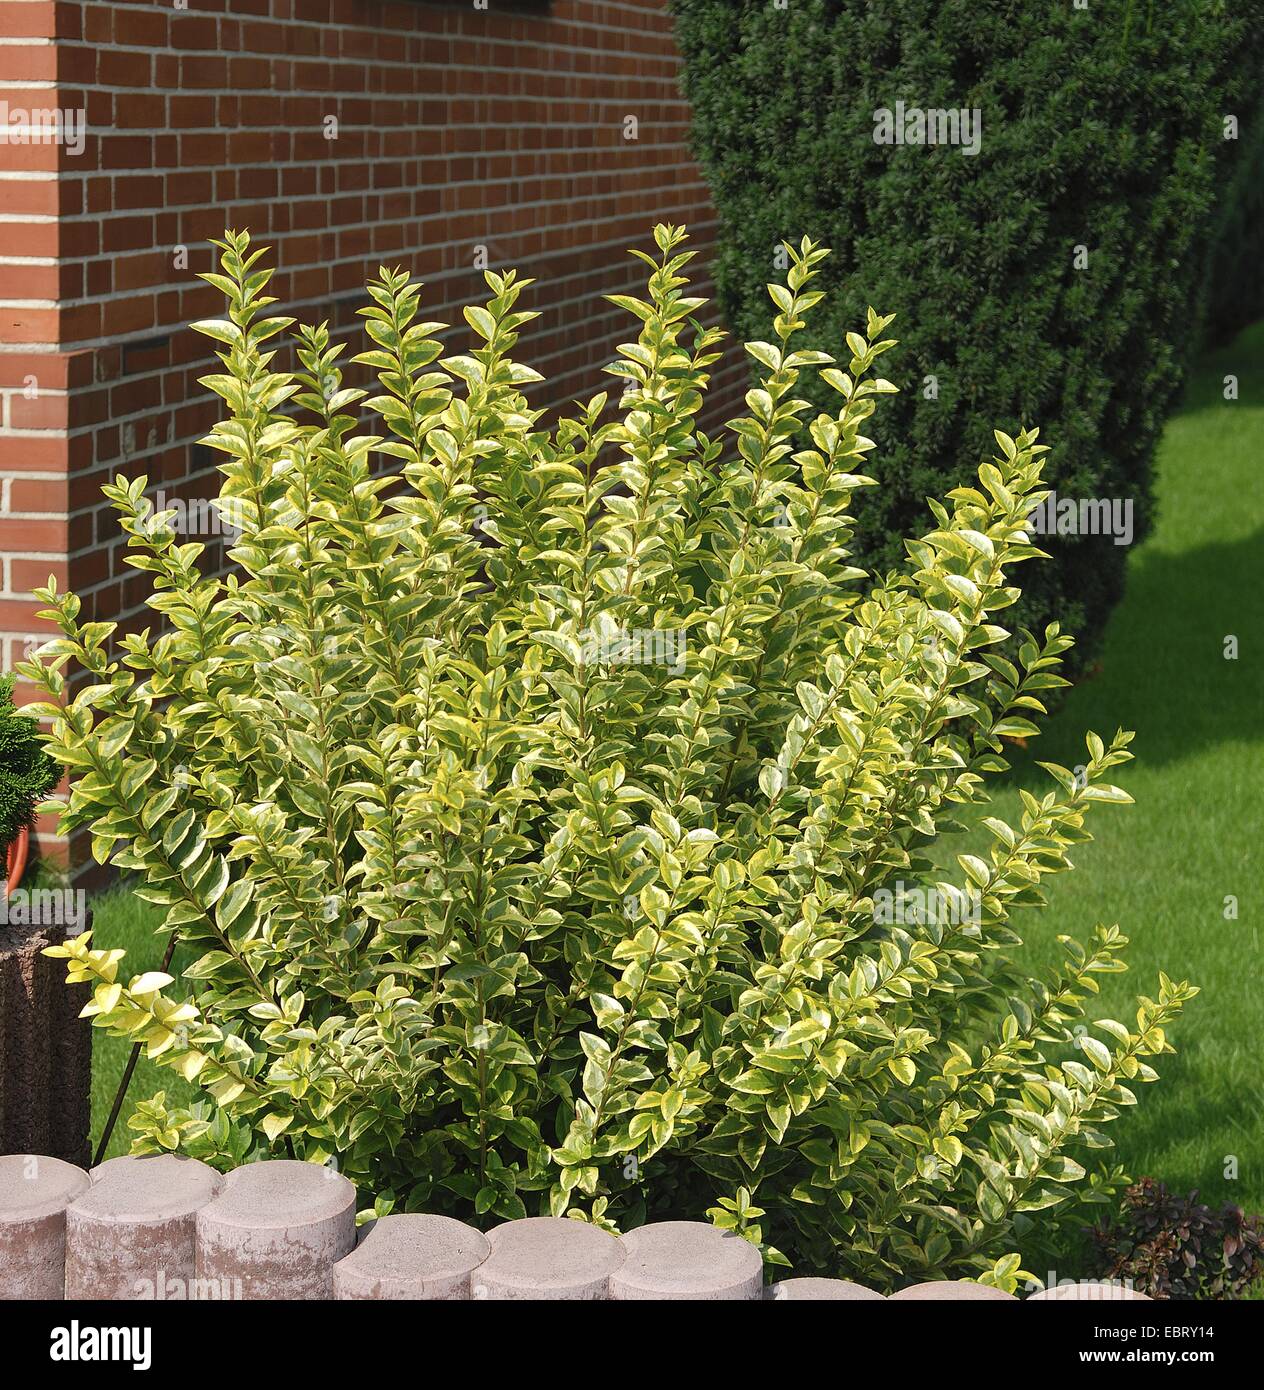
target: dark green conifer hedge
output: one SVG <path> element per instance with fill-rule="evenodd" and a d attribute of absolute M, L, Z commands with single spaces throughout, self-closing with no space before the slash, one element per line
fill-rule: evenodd
<path fill-rule="evenodd" d="M 1217 200 L 1205 313 L 1206 338 L 1212 345 L 1230 341 L 1242 328 L 1264 316 L 1264 111 L 1257 106 L 1254 115 L 1244 124 L 1239 136 L 1243 145 L 1235 160 L 1225 169 L 1225 178 Z M 1264 56 L 1257 60 L 1259 76 L 1264 80 Z"/>
<path fill-rule="evenodd" d="M 1223 115 L 1251 103 L 1259 85 L 1260 3 L 1092 0 L 1088 8 L 985 0 L 739 0 L 673 0 L 697 150 L 723 223 L 715 277 L 731 327 L 741 339 L 765 337 L 772 310 L 764 290 L 779 242 L 808 234 L 830 244 L 828 312 L 816 322 L 815 345 L 847 357 L 842 333 L 869 306 L 897 315 L 889 373 L 901 388 L 880 425 L 882 485 L 858 495 L 859 563 L 883 569 L 902 561 L 902 536 L 916 533 L 927 515 L 925 498 L 966 480 L 991 448 L 991 430 L 1039 425 L 1052 450 L 1046 476 L 1060 498 L 1131 501 L 1131 541 L 1142 539 L 1152 519 L 1151 465 L 1159 431 L 1179 392 L 1208 281 L 1214 192 L 1244 142 L 1223 139 Z M 1078 661 L 1089 658 L 1122 587 L 1127 547 L 1108 535 L 1048 537 L 1052 562 L 1032 567 L 1020 617 L 1038 630 L 1057 615 L 1079 637 Z M 904 102 L 902 133 L 917 135 L 914 111 L 978 110 L 982 119 L 977 154 L 964 144 L 879 144 L 884 110 L 898 116 Z"/>

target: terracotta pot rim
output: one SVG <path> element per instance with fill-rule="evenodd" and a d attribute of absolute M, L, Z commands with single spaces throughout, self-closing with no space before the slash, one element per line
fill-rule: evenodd
<path fill-rule="evenodd" d="M 24 825 L 6 848 L 6 877 L 5 890 L 6 896 L 16 890 L 22 882 L 29 853 L 30 828 Z"/>

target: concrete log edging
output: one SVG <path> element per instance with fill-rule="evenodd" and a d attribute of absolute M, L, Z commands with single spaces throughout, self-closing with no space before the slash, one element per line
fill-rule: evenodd
<path fill-rule="evenodd" d="M 492 1252 L 490 1243 L 483 1234 L 454 1219 L 438 1215 L 404 1214 L 375 1220 L 361 1228 L 356 1249 L 333 1265 L 333 1297 L 340 1300 L 417 1300 L 450 1301 L 471 1299 L 471 1278 Z"/>
<path fill-rule="evenodd" d="M 0 1156 L 0 1298 L 28 1300 L 62 1299 L 64 1292 L 66 1210 L 70 1203 L 90 1187 L 90 1177 L 82 1168 L 55 1158 L 23 1154 Z"/>
<path fill-rule="evenodd" d="M 494 1301 L 543 1299 L 569 1301 L 609 1300 L 611 1278 L 627 1259 L 622 1240 L 594 1226 L 565 1218 L 537 1217 L 506 1222 L 489 1231 L 490 1254 L 473 1275 L 472 1297 Z"/>
<path fill-rule="evenodd" d="M 333 1169 L 291 1160 L 262 1160 L 221 1175 L 196 1159 L 173 1155 L 108 1160 L 90 1172 L 55 1158 L 13 1153 L 0 1158 L 0 1299 L 337 1300 L 794 1301 L 1021 1301 L 1014 1296 L 976 1283 L 949 1281 L 915 1284 L 889 1297 L 844 1279 L 786 1278 L 765 1288 L 759 1251 L 738 1236 L 699 1222 L 659 1221 L 618 1236 L 577 1220 L 533 1217 L 500 1223 L 485 1235 L 448 1216 L 393 1214 L 355 1229 L 356 1188 Z M 1034 1293 L 1027 1301 L 1144 1300 L 1147 1296 L 1118 1284 L 1086 1280 Z"/>
<path fill-rule="evenodd" d="M 757 1300 L 763 1296 L 763 1262 L 758 1250 L 743 1238 L 700 1222 L 672 1221 L 648 1224 L 621 1236 L 627 1258 L 611 1280 L 611 1296 L 618 1300 Z"/>
<path fill-rule="evenodd" d="M 65 1297 L 69 1299 L 159 1300 L 187 1298 L 196 1273 L 196 1214 L 223 1188 L 224 1178 L 204 1163 L 188 1157 L 166 1154 L 147 1158 L 117 1157 L 90 1170 L 91 1186 L 75 1198 L 66 1210 Z"/>
<path fill-rule="evenodd" d="M 238 1167 L 226 1176 L 222 1191 L 197 1212 L 196 1275 L 200 1287 L 217 1288 L 222 1299 L 319 1299 L 333 1296 L 333 1265 L 355 1249 L 356 1188 L 332 1168 L 291 1160 L 267 1160 Z"/>

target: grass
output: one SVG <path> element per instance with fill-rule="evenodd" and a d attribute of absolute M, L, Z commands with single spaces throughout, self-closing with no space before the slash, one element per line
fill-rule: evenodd
<path fill-rule="evenodd" d="M 161 916 L 153 905 L 136 896 L 124 882 L 92 900 L 94 944 L 100 947 L 124 948 L 128 954 L 120 969 L 123 979 L 161 966 L 168 938 L 154 933 Z M 181 1104 L 194 1097 L 193 1089 L 177 1073 L 142 1055 L 139 1060 L 104 1157 L 114 1157 L 129 1151 L 132 1135 L 126 1123 L 137 1101 L 147 1098 L 164 1089 L 170 1101 Z M 91 1101 L 92 1144 L 94 1156 L 131 1049 L 126 1040 L 110 1037 L 99 1031 L 94 1035 Z M 179 951 L 172 972 L 178 975 Z"/>
<path fill-rule="evenodd" d="M 1264 997 L 1257 980 L 1260 964 L 1260 840 L 1264 817 L 1264 739 L 1260 584 L 1264 569 L 1264 492 L 1258 470 L 1264 430 L 1264 327 L 1261 323 L 1230 347 L 1203 360 L 1192 377 L 1185 403 L 1165 432 L 1158 460 L 1159 519 L 1155 531 L 1130 557 L 1127 592 L 1109 624 L 1100 674 L 1079 685 L 997 790 L 994 814 L 1016 816 L 1019 786 L 1043 790 L 1050 786 L 1035 757 L 1073 765 L 1081 760 L 1085 730 L 1136 729 L 1135 760 L 1117 778 L 1137 800 L 1134 807 L 1097 806 L 1089 824 L 1098 838 L 1078 852 L 1075 872 L 1052 880 L 1050 908 L 1018 922 L 1032 963 L 1054 958 L 1057 934 L 1085 935 L 1097 921 L 1119 922 L 1131 940 L 1129 974 L 1105 977 L 1098 1016 L 1132 1019 L 1136 992 L 1153 993 L 1158 970 L 1195 981 L 1203 990 L 1173 1033 L 1178 1055 L 1162 1059 L 1160 1083 L 1142 1089 L 1141 1105 L 1114 1125 L 1118 1159 L 1136 1176 L 1151 1174 L 1177 1189 L 1199 1188 L 1204 1200 L 1264 1211 L 1264 1089 L 1261 1084 Z M 127 970 L 155 968 L 164 950 L 147 905 L 118 889 L 95 903 L 100 944 L 129 948 Z M 126 1045 L 99 1035 L 93 1081 L 93 1131 L 99 1134 L 126 1057 Z M 175 1074 L 142 1059 L 109 1153 L 126 1151 L 129 1102 L 165 1087 L 169 1096 L 187 1094 Z M 1221 381 L 1227 372 L 1239 377 L 1243 399 L 1224 402 Z M 1240 658 L 1226 661 L 1222 652 L 1229 633 L 1239 639 Z M 1238 899 L 1237 919 L 1225 920 L 1227 896 Z"/>
<path fill-rule="evenodd" d="M 1157 462 L 1158 524 L 1130 558 L 1126 593 L 1106 631 L 1100 673 L 1078 685 L 1014 764 L 988 808 L 1002 819 L 1019 815 L 1018 787 L 1042 793 L 1054 786 L 1035 759 L 1073 766 L 1083 760 L 1086 730 L 1108 736 L 1119 726 L 1136 731 L 1135 761 L 1117 770 L 1116 780 L 1136 799 L 1133 807 L 1094 806 L 1087 823 L 1097 839 L 1075 855 L 1075 871 L 1049 881 L 1050 907 L 1015 920 L 1032 965 L 1054 960 L 1059 933 L 1085 938 L 1095 922 L 1118 922 L 1130 939 L 1127 974 L 1102 977 L 1102 996 L 1092 1015 L 1133 1022 L 1136 993 L 1155 994 L 1159 969 L 1202 988 L 1170 1036 L 1178 1054 L 1159 1059 L 1160 1082 L 1141 1088 L 1140 1104 L 1112 1125 L 1117 1158 L 1133 1176 L 1151 1175 L 1182 1191 L 1196 1188 L 1211 1205 L 1230 1200 L 1250 1211 L 1264 1211 L 1264 1084 L 1261 1080 L 1264 998 L 1260 985 L 1261 830 L 1264 826 L 1264 682 L 1261 577 L 1264 573 L 1264 493 L 1259 476 L 1260 442 L 1264 434 L 1264 324 L 1257 324 L 1232 345 L 1205 358 L 1192 375 L 1184 404 L 1166 427 Z M 1238 377 L 1242 398 L 1228 403 L 1222 395 L 1225 374 Z M 1224 659 L 1228 635 L 1238 638 L 1239 659 Z M 1237 899 L 1236 919 L 1225 915 L 1229 898 Z"/>

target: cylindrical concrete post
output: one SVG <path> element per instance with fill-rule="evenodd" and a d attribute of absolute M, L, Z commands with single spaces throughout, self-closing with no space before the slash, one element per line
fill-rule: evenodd
<path fill-rule="evenodd" d="M 910 1301 L 1018 1301 L 1015 1296 L 993 1287 L 969 1281 L 934 1281 L 921 1283 L 904 1289 L 890 1296 L 891 1300 Z"/>
<path fill-rule="evenodd" d="M 885 1301 L 885 1296 L 872 1289 L 846 1280 L 815 1277 L 802 1277 L 779 1281 L 769 1287 L 768 1296 L 771 1301 Z"/>
<path fill-rule="evenodd" d="M 1108 1281 L 1087 1281 L 1079 1283 L 1057 1285 L 1031 1295 L 1027 1301 L 1152 1301 L 1149 1296 L 1121 1284 Z"/>
<path fill-rule="evenodd" d="M 491 1253 L 472 1278 L 472 1295 L 475 1299 L 592 1301 L 609 1299 L 611 1277 L 625 1261 L 625 1250 L 620 1240 L 594 1226 L 572 1219 L 539 1217 L 511 1221 L 494 1228 L 488 1235 Z"/>
<path fill-rule="evenodd" d="M 762 1297 L 762 1259 L 757 1248 L 739 1236 L 702 1222 L 668 1221 L 639 1227 L 621 1237 L 627 1258 L 611 1279 L 611 1297 L 617 1300 L 756 1300 Z"/>
<path fill-rule="evenodd" d="M 170 1154 L 147 1157 L 117 1157 L 91 1170 L 92 1186 L 69 1206 L 66 1221 L 66 1297 L 72 1299 L 155 1300 L 184 1300 L 196 1297 L 196 1213 L 221 1189 L 223 1178 L 199 1160 Z"/>
<path fill-rule="evenodd" d="M 222 1290 L 221 1297 L 251 1299 L 321 1299 L 333 1297 L 332 1265 L 350 1253 L 355 1243 L 355 1188 L 345 1177 L 323 1166 L 290 1160 L 267 1160 L 245 1165 L 228 1174 L 220 1194 L 197 1212 L 196 1276 L 201 1287 L 210 1279 Z"/>
<path fill-rule="evenodd" d="M 66 1207 L 91 1184 L 83 1169 L 52 1157 L 11 1153 L 0 1158 L 0 1300 L 61 1300 L 64 1296 Z"/>
<path fill-rule="evenodd" d="M 471 1276 L 488 1257 L 491 1247 L 486 1236 L 452 1218 L 437 1215 L 399 1214 L 379 1219 L 362 1228 L 356 1249 L 336 1264 L 333 1270 L 333 1297 L 342 1300 L 468 1300 L 471 1296 Z"/>

